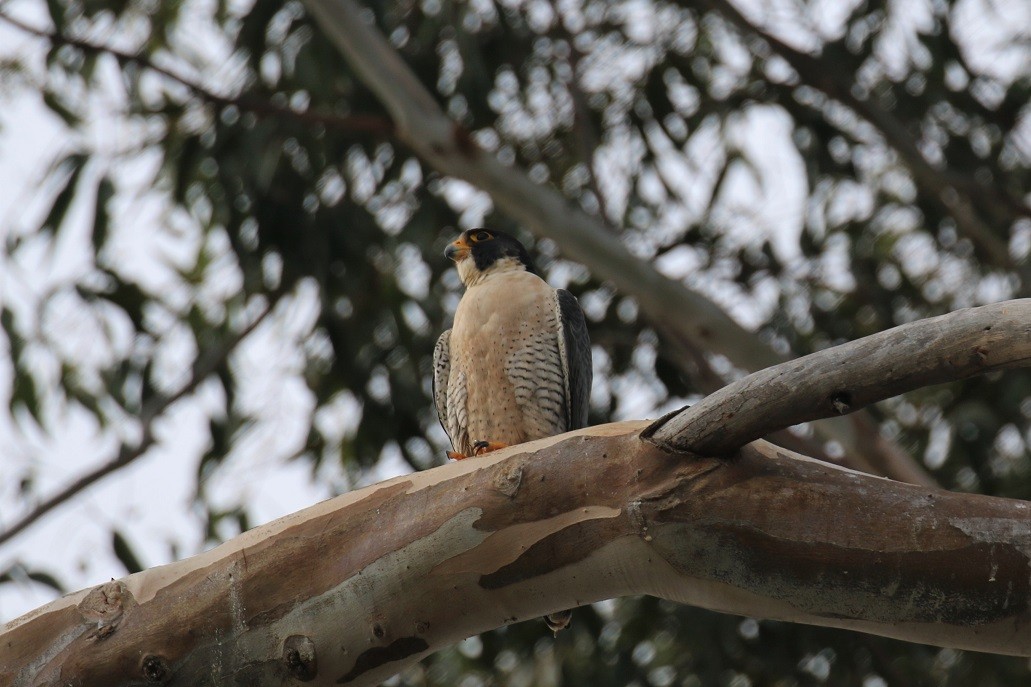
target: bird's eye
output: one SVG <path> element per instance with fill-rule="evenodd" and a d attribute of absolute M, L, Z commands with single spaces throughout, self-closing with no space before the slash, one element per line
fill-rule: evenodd
<path fill-rule="evenodd" d="M 493 238 L 492 234 L 486 231 L 478 231 L 471 235 L 472 240 L 475 242 L 485 241 L 489 240 Z"/>

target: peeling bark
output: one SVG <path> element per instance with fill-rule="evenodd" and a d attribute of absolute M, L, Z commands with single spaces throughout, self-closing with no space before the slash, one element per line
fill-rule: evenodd
<path fill-rule="evenodd" d="M 373 685 L 435 650 L 482 631 L 598 600 L 630 594 L 650 594 L 723 612 L 846 628 L 937 645 L 1031 656 L 1031 505 L 1025 502 L 920 488 L 831 466 L 758 441 L 725 459 L 667 452 L 640 438 L 645 421 L 589 428 L 392 480 L 331 500 L 253 530 L 207 553 L 64 597 L 11 623 L 0 631 L 0 685 L 280 685 L 297 678 L 315 685 Z"/>

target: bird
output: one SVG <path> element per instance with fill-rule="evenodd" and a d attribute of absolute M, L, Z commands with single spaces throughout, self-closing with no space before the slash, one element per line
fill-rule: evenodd
<path fill-rule="evenodd" d="M 510 233 L 477 227 L 464 232 L 445 249 L 445 257 L 454 262 L 465 289 L 456 310 L 452 327 L 440 335 L 433 354 L 433 400 L 441 424 L 453 445 L 447 456 L 459 461 L 513 445 L 586 427 L 592 378 L 591 347 L 584 314 L 576 298 L 568 290 L 552 288 L 539 274 L 526 248 Z M 550 615 L 545 620 L 555 634 L 569 624 L 570 610 Z"/>
<path fill-rule="evenodd" d="M 554 435 L 586 426 L 592 374 L 590 343 L 584 315 L 575 297 L 569 291 L 553 288 L 540 277 L 525 247 L 514 237 L 502 231 L 471 228 L 446 247 L 445 256 L 454 262 L 465 290 L 456 311 L 452 328 L 441 333 L 434 350 L 433 397 L 438 417 L 455 450 L 447 454 L 457 461 L 507 446 Z"/>

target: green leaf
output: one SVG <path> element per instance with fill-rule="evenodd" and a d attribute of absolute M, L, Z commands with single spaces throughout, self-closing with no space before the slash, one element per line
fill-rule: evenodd
<path fill-rule="evenodd" d="M 81 174 L 88 159 L 86 155 L 79 153 L 73 153 L 62 160 L 55 166 L 54 176 L 65 175 L 63 183 L 41 228 L 42 232 L 47 233 L 56 231 L 62 224 L 72 203 Z"/>
<path fill-rule="evenodd" d="M 219 525 L 224 520 L 233 522 L 237 531 L 241 533 L 247 531 L 250 527 L 249 519 L 245 510 L 241 507 L 237 507 L 229 510 L 221 510 L 209 509 L 206 530 L 206 537 L 208 541 L 217 542 L 223 541 L 223 537 L 219 531 Z"/>
<path fill-rule="evenodd" d="M 97 188 L 92 235 L 92 244 L 95 252 L 99 253 L 105 245 L 108 234 L 110 219 L 108 208 L 108 203 L 114 195 L 114 184 L 106 174 L 98 184 Z"/>
<path fill-rule="evenodd" d="M 209 430 L 212 444 L 209 451 L 216 456 L 223 457 L 227 455 L 231 446 L 231 434 L 226 422 L 213 419 L 209 421 Z"/>
<path fill-rule="evenodd" d="M 51 90 L 45 90 L 42 95 L 44 103 L 49 109 L 62 119 L 69 128 L 74 128 L 80 125 L 82 121 L 78 114 L 62 102 L 59 96 Z"/>
<path fill-rule="evenodd" d="M 257 69 L 266 47 L 266 36 L 268 25 L 276 14 L 282 7 L 280 3 L 258 2 L 253 4 L 247 15 L 243 18 L 237 39 L 237 45 L 244 50 L 253 68 Z"/>
<path fill-rule="evenodd" d="M 7 337 L 9 349 L 9 359 L 16 364 L 20 357 L 25 345 L 25 340 L 18 331 L 15 326 L 13 312 L 9 309 L 4 307 L 0 309 L 0 325 Z"/>
<path fill-rule="evenodd" d="M 14 582 L 24 581 L 26 578 L 33 581 L 47 586 L 62 594 L 65 590 L 55 577 L 48 573 L 37 570 L 29 570 L 21 563 L 14 563 L 0 574 L 0 584 Z"/>
<path fill-rule="evenodd" d="M 128 573 L 131 574 L 141 571 L 145 568 L 141 563 L 124 536 L 119 531 L 115 530 L 112 533 L 113 538 L 112 542 L 113 550 L 116 556 L 123 565 Z"/>
<path fill-rule="evenodd" d="M 186 193 L 191 181 L 195 178 L 195 169 L 201 153 L 201 146 L 198 136 L 190 136 L 182 140 L 174 169 L 172 198 L 181 205 L 187 205 Z"/>
<path fill-rule="evenodd" d="M 65 589 L 55 577 L 48 573 L 36 570 L 38 571 L 29 571 L 27 574 L 28 578 L 36 582 L 49 587 L 59 593 L 64 593 Z"/>
<path fill-rule="evenodd" d="M 16 366 L 9 405 L 13 414 L 20 406 L 28 411 L 37 423 L 41 424 L 39 396 L 35 380 L 29 372 Z"/>
<path fill-rule="evenodd" d="M 47 9 L 50 17 L 54 25 L 56 32 L 60 33 L 64 26 L 64 4 L 59 0 L 47 0 Z"/>
<path fill-rule="evenodd" d="M 147 294 L 136 284 L 122 280 L 116 273 L 104 270 L 105 275 L 111 280 L 111 287 L 95 292 L 95 296 L 102 298 L 121 308 L 127 315 L 137 331 L 143 331 L 143 308 L 150 299 Z"/>

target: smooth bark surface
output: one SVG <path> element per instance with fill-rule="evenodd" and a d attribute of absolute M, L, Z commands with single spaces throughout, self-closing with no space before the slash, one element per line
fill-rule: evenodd
<path fill-rule="evenodd" d="M 496 157 L 482 150 L 462 127 L 450 118 L 373 24 L 371 11 L 364 11 L 352 0 L 303 0 L 306 8 L 366 85 L 376 94 L 397 125 L 397 134 L 420 158 L 441 173 L 470 182 L 488 193 L 504 212 L 538 236 L 552 238 L 568 256 L 590 266 L 594 275 L 612 282 L 621 293 L 634 297 L 648 321 L 666 337 L 666 345 L 677 353 L 683 369 L 691 369 L 689 358 L 715 352 L 727 357 L 735 366 L 747 370 L 760 369 L 784 361 L 753 333 L 743 328 L 711 300 L 658 272 L 650 263 L 631 254 L 608 225 L 574 206 L 553 188 L 532 182 L 521 170 L 502 164 Z M 831 418 L 814 428 L 822 441 L 835 440 L 843 447 L 852 466 L 913 483 L 933 486 L 934 481 L 910 456 L 877 435 L 875 422 L 858 418 Z"/>
<path fill-rule="evenodd" d="M 1026 502 L 924 489 L 839 468 L 791 454 L 763 441 L 752 444 L 728 460 L 664 452 L 638 436 L 646 422 L 594 427 L 385 482 L 318 505 L 246 533 L 208 553 L 62 598 L 6 626 L 0 634 L 0 685 L 282 685 L 291 678 L 319 685 L 373 685 L 435 650 L 481 631 L 597 600 L 631 594 L 650 594 L 723 612 L 854 629 L 936 645 L 1031 656 L 1031 508 Z"/>
<path fill-rule="evenodd" d="M 966 309 L 911 323 L 756 372 L 710 395 L 698 403 L 669 416 L 648 431 L 652 441 L 675 450 L 711 455 L 726 454 L 749 442 L 784 427 L 833 415 L 851 413 L 875 402 L 925 386 L 957 380 L 998 369 L 1031 366 L 1031 299 L 1021 299 Z"/>

